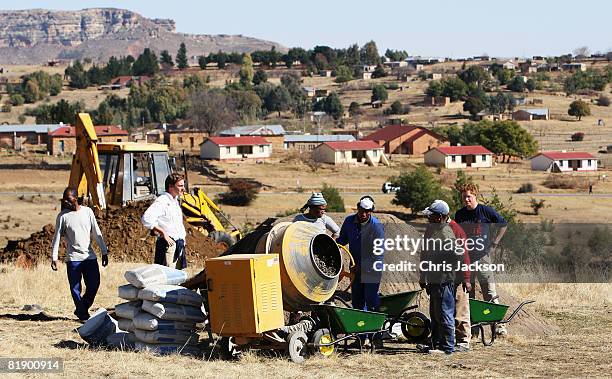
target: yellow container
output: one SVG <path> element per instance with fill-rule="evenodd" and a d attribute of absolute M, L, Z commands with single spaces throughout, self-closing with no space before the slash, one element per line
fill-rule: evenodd
<path fill-rule="evenodd" d="M 282 327 L 284 323 L 283 305 L 281 287 L 279 257 L 275 254 L 242 254 L 237 255 L 207 259 L 206 264 L 210 318 L 212 332 L 222 336 L 255 336 L 264 332 Z"/>

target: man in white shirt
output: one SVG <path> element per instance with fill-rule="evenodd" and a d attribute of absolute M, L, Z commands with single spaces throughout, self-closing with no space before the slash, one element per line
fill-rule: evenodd
<path fill-rule="evenodd" d="M 182 269 L 186 268 L 187 264 L 185 252 L 185 243 L 186 231 L 183 222 L 183 216 L 179 201 L 185 190 L 184 178 L 182 174 L 174 173 L 165 178 L 165 187 L 166 191 L 157 198 L 145 212 L 141 219 L 144 226 L 148 229 L 156 233 L 158 237 L 156 243 L 154 263 Z"/>
<path fill-rule="evenodd" d="M 64 191 L 62 201 L 62 209 L 56 219 L 55 233 L 52 244 L 52 261 L 51 266 L 52 270 L 57 271 L 57 263 L 61 236 L 66 239 L 66 254 L 65 259 L 71 292 L 76 309 L 74 313 L 82 322 L 90 317 L 88 310 L 92 306 L 100 284 L 100 274 L 95 252 L 91 245 L 91 237 L 94 236 L 102 254 L 102 266 L 108 266 L 108 251 L 93 212 L 90 208 L 78 204 L 76 189 L 68 187 Z M 82 278 L 86 287 L 85 293 L 81 297 L 81 282 Z"/>
<path fill-rule="evenodd" d="M 293 222 L 302 221 L 310 222 L 318 226 L 324 234 L 328 230 L 332 233 L 332 237 L 335 239 L 339 236 L 340 229 L 336 223 L 330 217 L 326 215 L 327 203 L 322 193 L 313 193 L 305 205 L 301 209 L 301 213 L 308 209 L 308 212 L 299 214 L 294 217 Z"/>

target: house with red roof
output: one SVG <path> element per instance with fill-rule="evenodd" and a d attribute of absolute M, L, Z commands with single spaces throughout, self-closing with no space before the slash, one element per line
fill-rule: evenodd
<path fill-rule="evenodd" d="M 220 136 L 216 137 L 208 137 L 200 145 L 200 159 L 228 160 L 257 159 L 269 158 L 272 151 L 272 147 L 271 143 L 261 136 L 237 136 L 233 137 L 227 136 Z"/>
<path fill-rule="evenodd" d="M 493 157 L 493 153 L 482 146 L 478 145 L 476 146 L 444 146 L 436 147 L 428 151 L 424 156 L 424 161 L 426 165 L 441 167 L 452 169 L 463 169 L 472 167 L 477 168 L 485 168 L 492 167 Z"/>
<path fill-rule="evenodd" d="M 55 155 L 72 154 L 76 152 L 76 135 L 75 128 L 71 126 L 63 126 L 49 133 L 48 138 L 47 148 L 50 154 Z M 105 125 L 103 126 L 95 126 L 96 134 L 98 138 L 98 142 L 127 142 L 129 139 L 129 133 L 118 126 Z"/>
<path fill-rule="evenodd" d="M 597 158 L 591 154 L 586 152 L 567 152 L 563 151 L 559 152 L 552 151 L 550 152 L 541 152 L 530 159 L 531 165 L 531 169 L 537 171 L 557 172 L 588 171 L 597 171 L 598 165 Z"/>
<path fill-rule="evenodd" d="M 444 137 L 426 128 L 414 125 L 389 125 L 360 139 L 362 140 L 373 141 L 383 147 L 386 154 L 406 154 L 416 156 L 421 156 L 434 147 L 443 146 L 449 146 L 448 140 Z"/>
<path fill-rule="evenodd" d="M 350 164 L 354 165 L 358 164 L 377 165 L 382 162 L 384 164 L 390 164 L 384 154 L 384 149 L 377 143 L 373 141 L 333 141 L 331 142 L 325 142 L 317 146 L 313 151 L 313 159 L 317 162 L 327 163 L 336 165 L 343 164 Z"/>
<path fill-rule="evenodd" d="M 135 84 L 141 85 L 152 79 L 148 76 L 144 75 L 142 76 L 119 76 L 111 79 L 109 85 L 113 88 L 126 88 L 131 86 Z"/>

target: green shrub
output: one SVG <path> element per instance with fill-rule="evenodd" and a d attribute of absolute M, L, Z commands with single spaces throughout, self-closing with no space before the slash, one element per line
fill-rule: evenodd
<path fill-rule="evenodd" d="M 258 185 L 243 179 L 230 180 L 229 191 L 219 195 L 219 201 L 224 204 L 238 206 L 247 206 L 256 198 L 259 190 Z"/>
<path fill-rule="evenodd" d="M 323 196 L 327 202 L 327 211 L 332 212 L 345 212 L 344 201 L 339 192 L 338 189 L 330 185 L 324 183 L 321 192 Z"/>
<path fill-rule="evenodd" d="M 519 188 L 517 191 L 517 193 L 530 193 L 534 191 L 534 185 L 531 183 L 523 183 Z"/>

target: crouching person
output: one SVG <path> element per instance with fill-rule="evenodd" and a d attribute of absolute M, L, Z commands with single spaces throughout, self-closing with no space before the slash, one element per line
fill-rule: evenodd
<path fill-rule="evenodd" d="M 449 206 L 441 200 L 437 200 L 422 212 L 428 216 L 428 223 L 424 237 L 425 241 L 421 255 L 420 270 L 420 286 L 426 290 L 430 297 L 430 312 L 432 331 L 432 337 L 431 346 L 419 346 L 420 349 L 431 354 L 444 353 L 450 355 L 455 351 L 455 294 L 456 288 L 455 279 L 458 263 L 463 257 L 455 253 L 455 246 L 456 238 L 448 222 Z"/>

